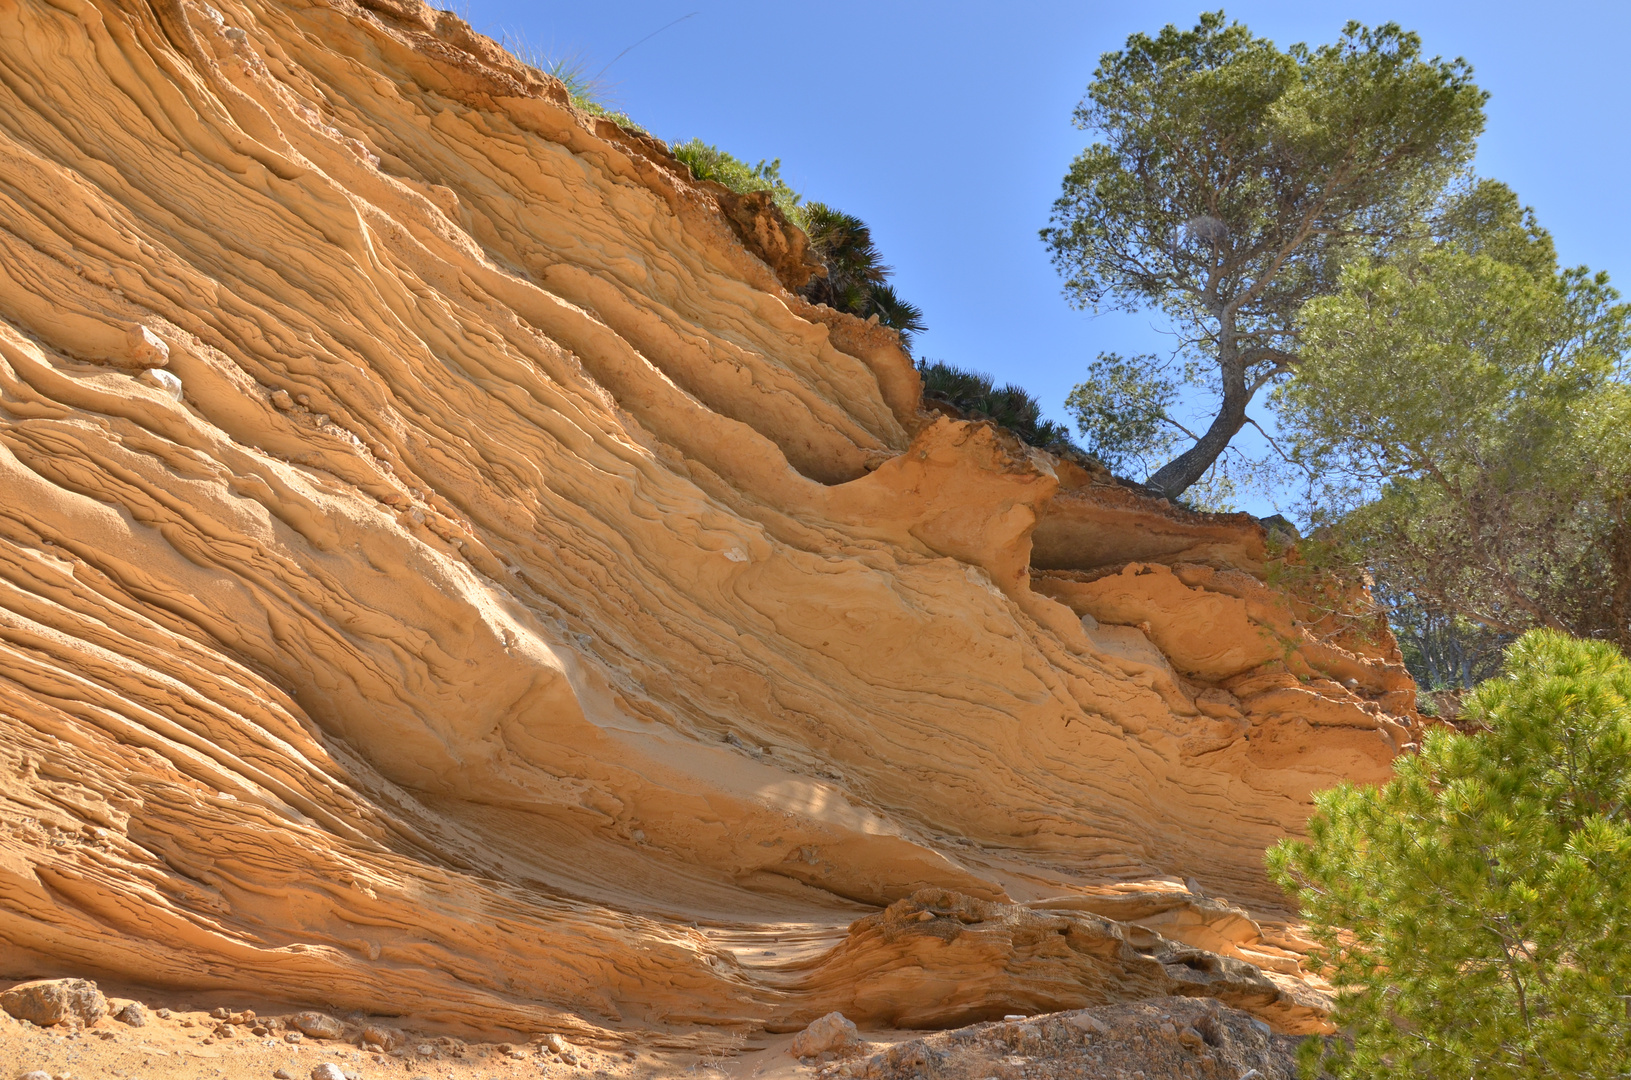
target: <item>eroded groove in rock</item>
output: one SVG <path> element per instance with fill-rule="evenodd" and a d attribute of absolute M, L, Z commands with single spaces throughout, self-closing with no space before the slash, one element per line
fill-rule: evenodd
<path fill-rule="evenodd" d="M 608 1041 L 620 1030 L 776 1027 L 841 1007 L 867 1023 L 941 1023 L 1161 995 L 1213 994 L 1287 1029 L 1318 1027 L 1320 1007 L 1260 853 L 1305 820 L 1311 791 L 1341 779 L 1376 780 L 1412 738 L 1413 692 L 1394 655 L 1322 633 L 1263 580 L 1268 551 L 1255 522 L 1188 516 L 1100 482 L 992 427 L 919 412 L 917 374 L 891 334 L 790 294 L 806 254 L 784 221 L 691 179 L 659 142 L 573 111 L 560 85 L 518 64 L 450 13 L 396 3 L 23 0 L 0 7 L 0 933 L 9 976 L 63 973 L 254 992 L 475 1031 L 569 1029 Z"/>

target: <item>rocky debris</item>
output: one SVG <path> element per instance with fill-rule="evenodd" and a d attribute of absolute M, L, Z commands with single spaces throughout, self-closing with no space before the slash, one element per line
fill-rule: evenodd
<path fill-rule="evenodd" d="M 31 1070 L 20 1075 L 17 1080 L 53 1080 L 49 1073 L 42 1070 Z"/>
<path fill-rule="evenodd" d="M 131 1027 L 142 1027 L 146 1025 L 148 1017 L 147 1008 L 140 1002 L 130 1002 L 114 1014 L 114 1019 Z"/>
<path fill-rule="evenodd" d="M 313 1068 L 310 1074 L 311 1080 L 347 1080 L 343 1071 L 339 1066 L 332 1063 L 325 1062 L 319 1064 Z"/>
<path fill-rule="evenodd" d="M 829 1051 L 835 1052 L 856 1047 L 861 1041 L 857 1027 L 840 1012 L 833 1011 L 815 1020 L 796 1036 L 790 1046 L 790 1053 L 799 1058 L 813 1057 Z"/>
<path fill-rule="evenodd" d="M 47 1028 L 71 1020 L 89 1028 L 107 1015 L 107 1002 L 94 981 L 80 979 L 48 979 L 21 983 L 0 994 L 0 1008 L 13 1017 Z"/>
<path fill-rule="evenodd" d="M 825 984 L 851 986 L 845 1012 L 904 1030 L 946 1028 L 1010 1014 L 1015 1001 L 1048 1012 L 1171 996 L 1208 996 L 1267 1019 L 1281 1030 L 1302 1033 L 1322 1030 L 1329 1002 L 1299 981 L 1279 985 L 1254 963 L 1162 936 L 1145 918 L 1120 921 L 1092 911 L 1099 898 L 1072 898 L 1035 906 L 992 902 L 947 889 L 923 889 L 851 924 L 846 940 L 823 957 L 811 977 Z M 877 990 L 880 970 L 914 968 L 925 976 L 911 994 Z M 1158 907 L 1127 894 L 1102 900 L 1106 909 L 1147 914 Z M 1255 926 L 1233 910 L 1214 904 L 1199 911 L 1222 919 Z M 1211 945 L 1227 947 L 1219 934 L 1212 934 Z"/>
<path fill-rule="evenodd" d="M 401 1032 L 394 1029 L 375 1024 L 371 1024 L 364 1027 L 359 1037 L 360 1043 L 366 1047 L 377 1047 L 385 1051 L 394 1050 L 404 1042 L 405 1038 Z"/>
<path fill-rule="evenodd" d="M 125 365 L 131 368 L 144 370 L 162 368 L 168 364 L 170 353 L 169 346 L 146 326 L 137 324 L 128 330 L 126 336 Z"/>
<path fill-rule="evenodd" d="M 330 1040 L 342 1038 L 344 1033 L 344 1027 L 338 1019 L 323 1013 L 312 1011 L 306 1011 L 297 1014 L 289 1020 L 290 1025 L 297 1029 L 299 1033 L 309 1037 Z"/>
<path fill-rule="evenodd" d="M 893 1045 L 866 1056 L 826 1065 L 816 1073 L 821 1080 L 914 1080 L 928 1075 L 940 1080 L 1210 1080 L 1297 1080 L 1296 1053 L 1300 1038 L 1272 1034 L 1263 1022 L 1211 999 L 1179 998 L 1033 1017 L 1023 1021 L 978 1024 Z"/>
<path fill-rule="evenodd" d="M 274 1080 L 295 1080 L 295 1073 L 284 1067 L 278 1067 L 272 1074 Z"/>

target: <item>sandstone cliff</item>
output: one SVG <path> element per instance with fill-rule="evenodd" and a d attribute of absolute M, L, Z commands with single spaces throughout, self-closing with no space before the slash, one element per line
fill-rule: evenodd
<path fill-rule="evenodd" d="M 560 85 L 518 64 L 455 17 L 406 0 L 7 0 L 0 9 L 0 978 L 66 973 L 160 986 L 237 990 L 477 1032 L 556 1030 L 606 1042 L 641 1031 L 684 1043 L 718 1031 L 791 1030 L 834 1008 L 865 1026 L 928 1027 L 1173 994 L 1217 997 L 1290 1032 L 1318 1028 L 1322 1003 L 1260 862 L 1264 847 L 1303 826 L 1311 792 L 1341 780 L 1378 781 L 1412 737 L 1413 689 L 1396 657 L 1273 587 L 1268 539 L 1251 518 L 1200 516 L 1153 502 L 981 424 L 920 412 L 918 377 L 892 334 L 796 297 L 810 271 L 803 240 L 767 204 L 693 181 L 660 142 L 572 110 Z"/>

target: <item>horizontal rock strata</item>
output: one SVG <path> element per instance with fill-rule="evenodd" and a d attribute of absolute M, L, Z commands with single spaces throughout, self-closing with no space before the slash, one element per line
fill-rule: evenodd
<path fill-rule="evenodd" d="M 1160 505 L 981 424 L 919 411 L 917 376 L 893 334 L 794 295 L 811 271 L 805 240 L 772 207 L 693 180 L 658 141 L 572 109 L 560 84 L 516 62 L 453 15 L 407 0 L 249 2 L 16 0 L 0 12 L 0 976 L 72 975 L 233 992 L 474 1032 L 547 1030 L 604 1042 L 638 1029 L 692 1044 L 712 1031 L 794 1027 L 836 1008 L 864 1026 L 943 1024 L 1163 995 L 1216 995 L 1288 1031 L 1319 1027 L 1319 1003 L 1261 852 L 1305 822 L 1311 792 L 1340 780 L 1377 781 L 1412 739 L 1413 691 L 1389 642 L 1370 643 L 1269 582 L 1277 560 L 1257 523 Z"/>

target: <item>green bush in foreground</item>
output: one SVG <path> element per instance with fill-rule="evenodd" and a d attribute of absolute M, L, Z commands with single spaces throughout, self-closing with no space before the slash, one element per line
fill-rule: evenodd
<path fill-rule="evenodd" d="M 1476 736 L 1434 731 L 1418 756 L 1400 759 L 1394 779 L 1380 789 L 1347 785 L 1318 795 L 1307 842 L 1284 841 L 1269 853 L 1270 873 L 1298 896 L 1320 947 L 1323 974 L 1340 990 L 1334 1020 L 1346 1038 L 1305 1044 L 1307 1075 L 1322 1067 L 1342 1078 L 1603 1078 L 1631 1076 L 1631 780 L 1631 664 L 1613 647 L 1544 630 L 1528 632 L 1509 649 L 1504 674 L 1479 686 L 1466 710 L 1489 728 Z"/>

